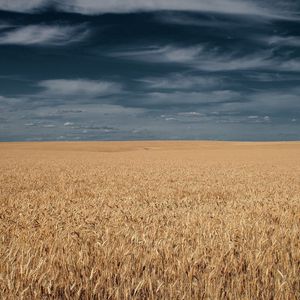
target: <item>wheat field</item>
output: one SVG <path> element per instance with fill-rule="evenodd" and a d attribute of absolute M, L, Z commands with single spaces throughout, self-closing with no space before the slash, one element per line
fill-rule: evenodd
<path fill-rule="evenodd" d="M 0 299 L 300 299 L 300 143 L 178 142 L 72 142 L 50 143 L 0 143 L 0 192 L 1 208 Z"/>

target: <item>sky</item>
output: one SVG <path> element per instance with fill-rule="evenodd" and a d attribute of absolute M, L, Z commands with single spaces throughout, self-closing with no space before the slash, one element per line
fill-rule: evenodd
<path fill-rule="evenodd" d="M 296 0 L 112 0 L 0 0 L 0 141 L 95 140 L 160 140 L 164 139 L 205 140 L 236 140 L 247 141 L 300 140 L 300 2 Z"/>

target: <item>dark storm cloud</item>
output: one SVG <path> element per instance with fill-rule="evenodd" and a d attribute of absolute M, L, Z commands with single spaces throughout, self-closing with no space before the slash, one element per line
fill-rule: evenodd
<path fill-rule="evenodd" d="M 0 140 L 129 139 L 248 139 L 252 140 L 299 139 L 300 101 L 300 37 L 299 4 L 295 1 L 254 1 L 228 0 L 148 1 L 122 0 L 106 1 L 82 0 L 64 1 L 30 0 L 25 2 L 20 0 L 8 1 L 0 0 Z"/>

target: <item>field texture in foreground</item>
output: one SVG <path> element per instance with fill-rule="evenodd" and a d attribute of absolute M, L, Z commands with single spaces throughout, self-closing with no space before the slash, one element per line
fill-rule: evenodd
<path fill-rule="evenodd" d="M 0 261 L 0 299 L 219 299 L 300 299 L 300 143 L 225 143 L 203 142 L 130 142 L 94 143 L 0 143 L 1 254 Z"/>

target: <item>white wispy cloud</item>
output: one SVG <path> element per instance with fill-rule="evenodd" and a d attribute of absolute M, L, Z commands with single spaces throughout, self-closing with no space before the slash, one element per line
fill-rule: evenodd
<path fill-rule="evenodd" d="M 10 24 L 5 22 L 1 22 L 0 20 L 0 30 L 7 29 L 7 28 L 11 28 L 13 26 Z"/>
<path fill-rule="evenodd" d="M 14 97 L 9 97 L 0 95 L 0 114 L 7 110 L 11 109 L 16 106 L 17 106 L 22 103 L 22 98 Z"/>
<path fill-rule="evenodd" d="M 202 46 L 181 47 L 177 47 L 169 45 L 167 46 L 153 46 L 132 50 L 117 51 L 108 55 L 115 57 L 123 57 L 129 59 L 161 63 L 165 62 L 168 63 L 190 63 L 199 57 L 200 53 L 204 51 L 204 47 Z"/>
<path fill-rule="evenodd" d="M 208 104 L 226 102 L 233 102 L 239 100 L 242 96 L 237 92 L 229 90 L 214 90 L 216 91 L 199 92 L 181 91 L 169 92 L 171 93 L 163 92 L 153 92 L 146 95 L 144 97 L 139 103 L 141 105 L 146 107 L 149 106 L 155 106 L 178 105 L 185 105 L 204 104 Z"/>
<path fill-rule="evenodd" d="M 44 0 L 25 0 L 27 1 L 21 0 L 1 0 L 0 3 L 0 9 L 3 10 L 21 12 L 32 12 L 36 10 L 38 10 L 54 1 Z"/>
<path fill-rule="evenodd" d="M 56 46 L 66 45 L 71 43 L 80 41 L 86 37 L 88 33 L 87 27 L 83 25 L 72 26 L 64 25 L 28 25 L 26 26 L 13 28 L 5 31 L 0 34 L 0 45 L 36 45 L 47 46 L 51 45 Z"/>
<path fill-rule="evenodd" d="M 299 76 L 297 76 L 297 74 L 276 73 L 272 72 L 266 72 L 268 73 L 262 72 L 257 72 L 259 73 L 250 74 L 246 74 L 245 77 L 248 80 L 262 82 L 278 82 L 283 81 L 281 82 L 288 81 L 292 81 L 299 80 Z"/>
<path fill-rule="evenodd" d="M 67 127 L 72 126 L 74 126 L 74 123 L 72 122 L 65 122 L 63 125 Z"/>
<path fill-rule="evenodd" d="M 180 116 L 191 117 L 201 117 L 205 116 L 205 114 L 198 112 L 193 111 L 189 112 L 180 112 L 176 114 Z"/>
<path fill-rule="evenodd" d="M 296 47 L 300 47 L 300 37 L 294 36 L 271 36 L 271 37 L 264 39 L 271 45 L 289 46 Z"/>
<path fill-rule="evenodd" d="M 240 114 L 251 112 L 255 113 L 255 115 L 251 115 L 249 119 L 254 119 L 260 115 L 265 113 L 265 116 L 269 116 L 269 118 L 265 118 L 264 121 L 268 121 L 271 119 L 270 114 L 283 114 L 284 111 L 289 113 L 296 112 L 300 111 L 300 88 L 291 88 L 289 89 L 282 89 L 266 91 L 260 91 L 252 92 L 244 97 L 248 100 L 245 102 L 232 102 L 224 103 L 218 107 L 223 111 L 234 111 Z"/>
<path fill-rule="evenodd" d="M 207 46 L 197 45 L 199 46 L 182 47 L 167 45 L 169 46 L 152 46 L 148 48 L 142 48 L 138 50 L 126 50 L 108 54 L 109 55 L 122 58 L 154 63 L 162 63 L 181 64 L 194 69 L 213 72 L 216 71 L 252 70 L 256 69 L 261 70 L 273 70 L 299 72 L 300 70 L 300 61 L 297 59 L 276 58 L 272 56 L 272 51 L 262 51 L 258 53 L 243 55 L 243 56 L 232 53 L 219 53 L 217 48 L 210 48 Z"/>
<path fill-rule="evenodd" d="M 195 68 L 206 71 L 224 71 L 245 70 L 277 68 L 275 67 L 279 64 L 275 64 L 271 57 L 266 53 L 255 54 L 251 55 L 247 55 L 238 57 L 234 55 L 226 54 L 206 53 L 198 58 L 198 62 Z"/>
<path fill-rule="evenodd" d="M 242 0 L 188 0 L 184 1 L 180 0 L 130 0 L 112 0 L 108 1 L 88 0 L 74 0 L 72 1 L 64 1 L 60 2 L 59 7 L 63 10 L 87 14 L 108 13 L 122 13 L 138 11 L 148 11 L 165 10 L 201 12 L 211 12 L 235 14 L 250 15 L 254 15 L 273 18 L 288 18 L 292 17 L 292 13 L 289 7 L 285 6 L 285 10 L 280 7 L 276 6 L 277 1 L 269 2 Z"/>
<path fill-rule="evenodd" d="M 290 60 L 283 61 L 279 63 L 279 70 L 283 71 L 292 72 L 300 72 L 300 60 L 298 59 L 288 59 Z"/>
<path fill-rule="evenodd" d="M 291 110 L 300 111 L 300 88 L 291 88 L 293 89 L 288 89 L 276 91 L 257 92 L 249 96 L 252 101 L 248 104 L 249 106 L 253 105 L 262 109 L 264 108 L 269 111 L 277 111 L 279 112 L 286 109 Z"/>
<path fill-rule="evenodd" d="M 41 95 L 48 97 L 54 97 L 58 98 L 71 97 L 79 98 L 82 97 L 91 98 L 95 97 L 115 94 L 121 92 L 122 88 L 120 84 L 113 82 L 101 81 L 97 80 L 77 79 L 72 80 L 62 79 L 57 79 L 53 80 L 47 80 L 39 82 L 38 86 L 43 88 Z"/>
<path fill-rule="evenodd" d="M 287 35 L 283 36 L 279 35 L 253 35 L 255 36 L 250 36 L 250 38 L 249 39 L 256 43 L 269 46 L 273 48 L 278 47 L 287 47 L 285 46 L 292 47 L 300 47 L 300 37 L 298 36 Z"/>
<path fill-rule="evenodd" d="M 240 21 L 240 18 L 229 18 L 225 19 L 215 17 L 213 18 L 200 18 L 187 12 L 164 12 L 156 15 L 154 18 L 157 21 L 164 24 L 170 24 L 184 26 L 204 27 L 215 28 L 220 28 L 229 30 L 237 26 L 240 28 L 253 26 L 253 20 L 256 23 L 261 20 L 261 21 L 265 22 L 265 19 L 261 18 L 243 18 L 243 22 Z"/>
<path fill-rule="evenodd" d="M 172 11 L 213 12 L 219 13 L 261 16 L 265 18 L 298 18 L 293 9 L 296 5 L 291 1 L 286 1 L 284 5 L 278 0 L 273 1 L 241 0 L 188 0 L 184 1 L 180 0 L 113 0 L 106 1 L 92 0 L 63 0 L 59 1 L 51 0 L 2 0 L 0 3 L 2 9 L 6 10 L 22 12 L 32 12 L 40 10 L 49 5 L 55 6 L 59 10 L 84 14 L 123 13 L 142 11 L 160 11 L 158 10 Z"/>
<path fill-rule="evenodd" d="M 147 88 L 156 89 L 169 89 L 174 90 L 195 89 L 207 89 L 218 86 L 223 82 L 220 78 L 206 76 L 186 75 L 177 73 L 166 77 L 160 77 L 146 78 L 140 81 L 144 83 Z"/>

